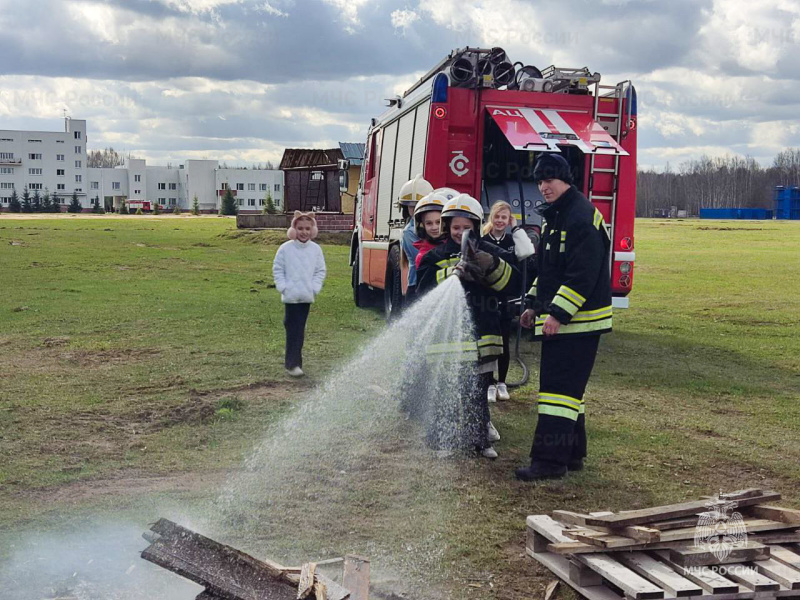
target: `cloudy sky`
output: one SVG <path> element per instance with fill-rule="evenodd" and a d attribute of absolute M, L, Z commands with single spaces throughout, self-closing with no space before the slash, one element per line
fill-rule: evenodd
<path fill-rule="evenodd" d="M 704 155 L 748 154 L 766 165 L 781 148 L 800 146 L 800 0 L 102 0 L 0 0 L 0 73 L 0 129 L 60 130 L 64 113 L 88 120 L 89 150 L 110 146 L 158 164 L 177 163 L 186 158 L 217 158 L 230 164 L 278 161 L 285 147 L 331 147 L 339 141 L 364 141 L 368 120 L 383 111 L 382 99 L 401 92 L 453 48 L 467 46 L 502 46 L 513 60 L 535 65 L 585 66 L 602 74 L 606 84 L 632 78 L 639 94 L 639 165 L 661 167 Z"/>

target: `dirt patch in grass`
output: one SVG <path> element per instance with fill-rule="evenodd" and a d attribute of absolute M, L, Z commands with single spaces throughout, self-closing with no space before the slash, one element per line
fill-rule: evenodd
<path fill-rule="evenodd" d="M 26 499 L 38 502 L 51 502 L 55 497 L 60 502 L 71 504 L 88 501 L 162 493 L 200 492 L 219 487 L 231 472 L 226 470 L 182 473 L 163 476 L 156 476 L 136 471 L 109 478 L 76 481 L 65 485 L 17 491 L 13 496 L 18 499 Z"/>
<path fill-rule="evenodd" d="M 230 240 L 237 240 L 252 244 L 275 245 L 279 245 L 287 241 L 286 232 L 284 229 L 255 230 L 247 229 L 238 229 L 223 232 L 218 235 L 219 238 Z M 352 232 L 321 232 L 315 240 L 318 244 L 327 245 L 341 245 L 345 246 L 349 245 L 352 238 Z"/>
<path fill-rule="evenodd" d="M 71 362 L 80 367 L 97 367 L 102 365 L 128 363 L 151 359 L 160 355 L 160 349 L 154 348 L 142 348 L 138 349 L 118 349 L 96 350 L 87 350 L 81 349 L 62 353 L 61 359 Z"/>

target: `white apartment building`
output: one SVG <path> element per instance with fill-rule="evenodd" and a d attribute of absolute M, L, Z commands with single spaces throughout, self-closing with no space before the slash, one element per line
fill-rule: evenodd
<path fill-rule="evenodd" d="M 86 200 L 87 170 L 87 150 L 86 121 L 66 118 L 64 132 L 19 131 L 0 130 L 0 207 L 6 207 L 10 201 L 13 189 L 20 197 L 26 187 L 32 193 L 38 190 L 42 195 L 45 190 L 60 197 L 62 204 L 67 204 L 72 193 L 76 191 L 84 206 L 90 206 Z"/>
<path fill-rule="evenodd" d="M 125 166 L 110 168 L 87 168 L 86 121 L 66 118 L 65 133 L 0 130 L 0 207 L 7 208 L 13 188 L 21 196 L 25 188 L 59 194 L 64 204 L 69 203 L 71 195 L 76 191 L 85 211 L 90 209 L 96 198 L 108 211 L 118 208 L 122 200 L 158 203 L 162 209 L 171 210 L 176 207 L 190 211 L 196 196 L 201 212 L 218 212 L 225 189 L 231 189 L 242 213 L 262 212 L 267 194 L 271 195 L 276 208 L 282 211 L 284 194 L 283 172 L 279 170 L 220 168 L 217 160 L 187 160 L 177 167 L 149 166 L 144 159 L 128 159 Z"/>

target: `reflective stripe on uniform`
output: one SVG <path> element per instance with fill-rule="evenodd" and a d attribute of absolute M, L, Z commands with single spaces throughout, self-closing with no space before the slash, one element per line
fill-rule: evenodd
<path fill-rule="evenodd" d="M 455 267 L 446 267 L 448 268 L 443 268 L 436 271 L 436 281 L 437 285 L 442 283 L 446 279 L 453 274 Z"/>
<path fill-rule="evenodd" d="M 496 291 L 503 291 L 511 279 L 512 273 L 512 269 L 510 265 L 503 260 L 501 258 L 498 267 L 486 276 L 486 281 L 490 288 Z"/>
<path fill-rule="evenodd" d="M 441 260 L 436 263 L 437 266 L 442 268 L 457 265 L 461 260 L 457 257 L 453 257 Z"/>
<path fill-rule="evenodd" d="M 587 311 L 578 311 L 572 318 L 570 323 L 561 325 L 557 334 L 568 334 L 583 333 L 595 331 L 600 331 L 612 328 L 612 307 L 608 306 L 603 308 Z M 535 336 L 542 336 L 542 327 L 548 315 L 544 314 L 536 317 L 535 328 Z"/>
<path fill-rule="evenodd" d="M 604 219 L 601 212 L 596 208 L 595 207 L 595 212 L 593 218 L 593 224 L 595 228 L 599 230 L 602 223 L 603 225 L 604 223 Z"/>
<path fill-rule="evenodd" d="M 552 304 L 557 306 L 572 316 L 579 310 L 572 302 L 559 295 L 554 297 Z"/>
<path fill-rule="evenodd" d="M 477 342 L 479 358 L 483 358 L 489 356 L 493 356 L 502 355 L 503 351 L 503 340 L 502 336 L 494 335 L 483 335 Z"/>
<path fill-rule="evenodd" d="M 442 343 L 432 344 L 426 347 L 426 353 L 429 357 L 436 356 L 448 355 L 452 358 L 460 362 L 469 362 L 477 360 L 477 344 L 472 340 L 467 342 L 462 342 Z"/>
<path fill-rule="evenodd" d="M 538 407 L 538 413 L 565 418 L 572 420 L 577 420 L 579 415 L 582 411 L 583 404 L 582 400 L 564 395 L 545 392 L 539 392 Z"/>
<path fill-rule="evenodd" d="M 569 300 L 579 308 L 586 302 L 586 298 L 567 286 L 562 284 L 557 292 L 557 294 Z"/>
<path fill-rule="evenodd" d="M 533 282 L 528 292 L 528 295 L 535 297 L 537 292 L 537 289 L 538 277 L 536 277 Z"/>

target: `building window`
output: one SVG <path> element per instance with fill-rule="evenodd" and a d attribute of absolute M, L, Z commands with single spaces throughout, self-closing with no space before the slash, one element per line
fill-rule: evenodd
<path fill-rule="evenodd" d="M 14 189 L 14 183 L 5 182 L 1 182 L 3 183 L 0 183 L 0 189 Z"/>
<path fill-rule="evenodd" d="M 82 181 L 82 175 L 75 175 L 75 181 L 79 183 Z"/>
<path fill-rule="evenodd" d="M 65 143 L 64 140 L 56 140 L 56 143 L 63 144 Z"/>
<path fill-rule="evenodd" d="M 82 152 L 82 146 L 75 146 L 75 153 L 77 154 L 81 154 Z"/>
<path fill-rule="evenodd" d="M 241 206 L 243 206 L 244 201 L 243 199 L 239 199 L 238 201 L 238 205 Z"/>
<path fill-rule="evenodd" d="M 90 189 L 96 190 L 99 189 L 99 182 L 93 181 L 94 182 L 90 182 Z"/>
<path fill-rule="evenodd" d="M 43 141 L 40 139 L 29 139 L 28 142 L 31 143 L 40 143 Z"/>
<path fill-rule="evenodd" d="M 76 160 L 75 163 L 75 168 L 82 168 L 82 162 L 80 160 Z"/>
<path fill-rule="evenodd" d="M 259 184 L 259 190 L 262 191 L 267 191 L 267 184 L 261 183 L 263 184 Z"/>
<path fill-rule="evenodd" d="M 169 189 L 172 190 L 177 190 L 177 184 L 175 183 L 170 183 L 169 185 Z"/>
<path fill-rule="evenodd" d="M 176 198 L 172 197 L 170 199 L 169 197 L 169 202 L 172 206 L 176 205 Z"/>
<path fill-rule="evenodd" d="M 12 167 L 0 167 L 0 174 L 14 174 L 14 168 Z"/>
<path fill-rule="evenodd" d="M 137 189 L 135 190 L 134 191 L 134 195 L 138 197 L 139 196 L 141 195 L 141 190 Z"/>
<path fill-rule="evenodd" d="M 63 169 L 57 169 L 57 176 L 65 176 L 65 170 Z"/>
<path fill-rule="evenodd" d="M 236 186 L 237 191 L 244 191 L 244 184 L 242 183 L 237 183 Z"/>
<path fill-rule="evenodd" d="M 74 139 L 81 139 L 81 132 L 79 131 L 75 131 L 74 134 Z"/>
<path fill-rule="evenodd" d="M 43 184 L 41 183 L 32 183 L 28 186 L 30 190 L 42 190 Z"/>
<path fill-rule="evenodd" d="M 141 176 L 140 174 L 136 174 L 135 176 L 134 174 L 134 181 L 137 182 L 141 182 Z"/>
<path fill-rule="evenodd" d="M 0 160 L 14 160 L 14 153 L 4 152 L 0 152 Z"/>
<path fill-rule="evenodd" d="M 65 190 L 65 184 L 63 184 L 59 183 L 58 185 L 57 183 L 57 190 Z"/>
<path fill-rule="evenodd" d="M 248 191 L 255 191 L 256 187 L 256 184 L 254 183 L 249 183 L 248 186 Z"/>
<path fill-rule="evenodd" d="M 73 190 L 76 192 L 81 192 L 83 191 L 81 187 L 77 187 Z"/>
<path fill-rule="evenodd" d="M 29 159 L 32 160 L 41 160 L 42 158 L 42 154 L 40 153 L 29 153 Z"/>
<path fill-rule="evenodd" d="M 57 154 L 56 156 L 56 160 L 59 161 L 64 161 L 65 159 L 65 155 L 63 154 Z"/>
<path fill-rule="evenodd" d="M 263 199 L 259 199 L 259 206 L 263 206 L 264 205 L 264 201 Z"/>
<path fill-rule="evenodd" d="M 42 175 L 42 168 L 29 168 L 29 175 Z"/>
<path fill-rule="evenodd" d="M 158 183 L 158 190 L 165 190 L 166 188 L 166 183 Z"/>
<path fill-rule="evenodd" d="M 251 199 L 253 198 L 249 199 L 248 200 L 248 206 L 255 206 L 256 204 L 256 203 L 255 199 Z"/>
<path fill-rule="evenodd" d="M 275 192 L 279 192 L 280 190 L 281 184 L 274 184 L 274 190 Z"/>
<path fill-rule="evenodd" d="M 161 204 L 165 204 L 166 202 L 166 197 L 159 197 L 158 199 L 158 203 Z"/>
<path fill-rule="evenodd" d="M 9 138 L 0 138 L 0 142 L 13 142 L 14 140 L 15 139 Z"/>
<path fill-rule="evenodd" d="M 112 189 L 115 190 L 120 190 L 120 182 L 112 182 Z"/>
<path fill-rule="evenodd" d="M 222 183 L 220 189 L 223 190 L 227 190 L 229 186 L 229 184 L 227 183 Z"/>

